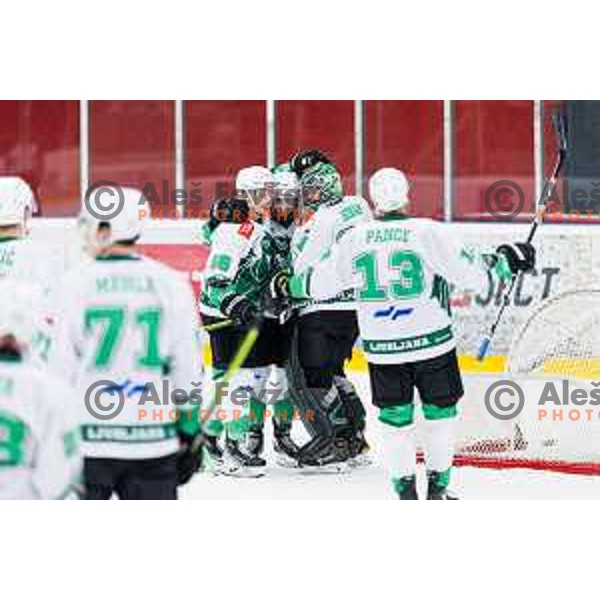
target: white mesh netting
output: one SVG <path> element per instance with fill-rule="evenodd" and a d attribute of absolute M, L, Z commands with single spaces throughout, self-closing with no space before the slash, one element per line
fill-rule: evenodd
<path fill-rule="evenodd" d="M 482 400 L 486 390 L 494 378 L 482 379 L 476 402 L 465 397 L 459 440 L 459 461 L 465 464 L 495 467 L 524 467 L 590 474 L 600 474 L 600 288 L 583 288 L 564 292 L 550 298 L 535 309 L 514 337 L 508 358 L 507 373 L 495 379 L 503 377 L 517 383 L 524 392 L 525 402 L 522 412 L 514 420 L 504 421 L 494 418 L 486 409 Z"/>

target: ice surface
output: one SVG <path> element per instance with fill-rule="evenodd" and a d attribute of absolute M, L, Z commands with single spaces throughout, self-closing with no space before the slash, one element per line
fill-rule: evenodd
<path fill-rule="evenodd" d="M 367 467 L 355 468 L 344 474 L 306 474 L 301 471 L 284 468 L 274 464 L 273 455 L 268 449 L 266 454 L 269 461 L 268 475 L 259 479 L 245 479 L 199 474 L 188 485 L 181 489 L 181 499 L 211 499 L 256 500 L 275 499 L 298 500 L 391 500 L 395 498 L 390 487 L 387 475 L 382 465 L 381 448 L 378 443 L 376 413 L 369 405 L 369 440 L 372 446 L 373 463 Z M 468 467 L 454 469 L 452 488 L 463 500 L 519 500 L 600 499 L 600 477 L 562 474 L 524 469 L 491 470 Z M 369 398 L 368 381 L 366 374 L 356 374 L 352 377 L 363 398 Z M 271 448 L 270 427 L 269 423 L 266 427 L 267 435 L 267 448 Z M 466 376 L 465 381 L 467 393 L 472 382 Z"/>

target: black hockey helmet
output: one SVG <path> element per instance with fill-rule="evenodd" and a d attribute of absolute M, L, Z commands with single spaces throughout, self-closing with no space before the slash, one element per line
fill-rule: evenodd
<path fill-rule="evenodd" d="M 291 168 L 300 179 L 305 171 L 319 163 L 328 164 L 334 164 L 332 160 L 324 153 L 317 149 L 306 149 L 308 150 L 301 151 L 297 153 L 290 159 L 289 163 Z"/>
<path fill-rule="evenodd" d="M 250 207 L 245 197 L 231 196 L 233 197 L 223 197 L 216 200 L 213 204 L 211 211 L 211 220 L 218 222 L 241 223 L 248 220 L 250 212 Z"/>

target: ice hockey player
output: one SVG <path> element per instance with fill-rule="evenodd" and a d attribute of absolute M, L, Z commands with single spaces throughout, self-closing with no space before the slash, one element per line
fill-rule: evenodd
<path fill-rule="evenodd" d="M 65 266 L 65 256 L 64 247 L 33 240 L 30 234 L 30 220 L 36 205 L 34 194 L 29 185 L 19 177 L 0 177 L 0 278 L 15 278 L 21 281 L 25 281 L 39 288 L 41 292 L 39 309 L 47 320 L 39 322 L 40 327 L 33 342 L 35 350 L 32 354 L 45 356 L 49 341 L 49 329 L 53 311 L 49 304 L 50 289 L 63 273 Z"/>
<path fill-rule="evenodd" d="M 73 389 L 67 383 L 32 364 L 30 360 L 30 345 L 36 330 L 39 312 L 39 289 L 10 277 L 0 281 L 0 499 L 51 499 L 74 498 L 80 484 L 82 466 L 79 443 L 79 424 Z"/>
<path fill-rule="evenodd" d="M 232 319 L 232 325 L 209 332 L 213 361 L 214 394 L 219 389 L 218 382 L 226 372 L 250 327 L 260 320 L 260 334 L 248 357 L 229 383 L 213 416 L 204 426 L 205 446 L 220 473 L 244 477 L 258 477 L 265 473 L 266 462 L 262 455 L 264 443 L 263 432 L 266 408 L 274 415 L 276 450 L 292 456 L 296 449 L 289 435 L 293 411 L 281 380 L 269 382 L 271 365 L 278 364 L 289 340 L 286 330 L 265 304 L 269 296 L 269 285 L 275 274 L 284 269 L 287 257 L 279 248 L 275 237 L 269 232 L 274 230 L 274 224 L 268 225 L 274 194 L 274 176 L 266 167 L 255 166 L 242 169 L 237 175 L 235 197 L 218 203 L 221 213 L 218 225 L 211 233 L 210 252 L 203 275 L 201 310 L 203 324 L 209 327 L 226 319 Z M 239 389 L 248 393 L 248 401 L 235 403 L 231 400 L 232 392 Z M 224 429 L 224 448 L 219 444 Z M 277 392 L 267 394 L 268 385 Z M 266 401 L 273 405 L 265 407 Z"/>
<path fill-rule="evenodd" d="M 294 325 L 294 314 L 288 298 L 283 298 L 273 290 L 272 286 L 277 285 L 278 273 L 288 273 L 292 270 L 291 259 L 291 240 L 302 219 L 300 184 L 298 177 L 291 169 L 287 162 L 274 168 L 274 195 L 269 217 L 265 221 L 265 225 L 274 242 L 277 256 L 276 268 L 280 269 L 271 280 L 270 291 L 265 302 L 265 319 L 266 329 L 270 336 L 272 369 L 271 380 L 281 398 L 274 413 L 273 422 L 275 450 L 277 454 L 277 461 L 284 466 L 297 466 L 298 447 L 291 436 L 295 405 L 286 372 L 289 361 Z"/>
<path fill-rule="evenodd" d="M 53 280 L 62 273 L 63 256 L 54 252 L 49 252 L 47 245 L 39 242 L 34 242 L 30 235 L 30 221 L 36 205 L 34 194 L 29 185 L 22 179 L 18 177 L 0 177 L 0 277 L 15 277 L 45 287 Z"/>
<path fill-rule="evenodd" d="M 58 304 L 58 320 L 51 346 L 49 365 L 54 371 L 64 373 L 77 389 L 81 412 L 86 499 L 108 499 L 114 494 L 123 499 L 177 499 L 177 485 L 187 482 L 198 468 L 198 451 L 200 392 L 196 387 L 201 375 L 200 354 L 197 341 L 198 327 L 194 296 L 191 287 L 180 274 L 162 264 L 138 254 L 135 247 L 150 213 L 146 199 L 136 189 L 122 188 L 123 209 L 109 221 L 100 221 L 84 210 L 81 216 L 81 226 L 88 250 L 94 259 L 67 274 L 61 283 L 61 300 Z"/>
<path fill-rule="evenodd" d="M 343 293 L 326 301 L 309 301 L 300 308 L 294 352 L 298 359 L 304 381 L 294 381 L 292 387 L 304 390 L 299 396 L 299 401 L 307 394 L 305 410 L 311 404 L 315 411 L 311 442 L 302 449 L 300 457 L 305 464 L 323 464 L 339 462 L 358 456 L 368 448 L 364 439 L 365 411 L 359 397 L 344 373 L 344 363 L 351 355 L 358 333 L 356 315 L 351 296 Z M 357 196 L 343 196 L 340 174 L 328 158 L 319 150 L 308 150 L 295 155 L 290 162 L 292 169 L 299 175 L 302 188 L 302 199 L 307 216 L 296 230 L 292 240 L 292 260 L 294 273 L 307 273 L 329 253 L 334 243 L 339 242 L 358 224 L 371 219 L 371 212 L 366 200 Z M 299 375 L 294 369 L 291 374 Z M 335 277 L 333 270 L 329 276 Z"/>
<path fill-rule="evenodd" d="M 454 429 L 457 418 L 457 402 L 464 393 L 457 360 L 449 306 L 448 282 L 453 282 L 465 289 L 485 289 L 488 271 L 503 281 L 510 280 L 512 274 L 532 270 L 535 260 L 534 248 L 529 244 L 504 244 L 494 254 L 478 256 L 468 249 L 459 247 L 444 225 L 426 218 L 408 218 L 409 185 L 403 173 L 397 169 L 385 168 L 376 172 L 369 181 L 370 194 L 376 210 L 377 219 L 359 225 L 340 240 L 328 260 L 335 266 L 338 277 L 332 281 L 330 267 L 313 270 L 308 286 L 309 296 L 321 298 L 333 297 L 341 290 L 353 289 L 356 295 L 360 335 L 368 361 L 373 401 L 378 410 L 384 436 L 384 450 L 389 461 L 393 487 L 401 499 L 417 499 L 415 426 L 413 420 L 415 387 L 419 393 L 425 419 L 424 438 L 427 473 L 427 499 L 452 499 L 447 489 L 453 460 Z M 308 283 L 305 277 L 291 280 L 294 294 Z"/>
<path fill-rule="evenodd" d="M 29 222 L 32 215 L 35 200 L 33 192 L 27 183 L 19 177 L 0 177 L 0 277 L 17 275 L 20 279 L 31 278 L 31 273 L 40 268 L 40 263 L 44 265 L 44 260 L 31 260 L 31 243 L 24 243 L 29 233 Z"/>

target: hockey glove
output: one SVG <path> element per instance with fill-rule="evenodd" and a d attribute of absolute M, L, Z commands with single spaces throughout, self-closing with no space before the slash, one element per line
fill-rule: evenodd
<path fill-rule="evenodd" d="M 308 287 L 310 276 L 310 269 L 302 275 L 290 275 L 287 271 L 278 272 L 270 282 L 270 289 L 271 297 L 277 299 L 285 299 L 290 298 L 300 300 L 304 300 L 309 298 Z"/>
<path fill-rule="evenodd" d="M 243 325 L 250 325 L 256 320 L 257 312 L 255 308 L 244 296 L 237 294 L 231 294 L 223 299 L 220 306 L 220 310 L 227 316 L 237 321 Z"/>
<path fill-rule="evenodd" d="M 496 249 L 497 254 L 505 257 L 509 267 L 513 274 L 531 271 L 535 266 L 536 253 L 535 248 L 532 244 L 519 242 L 511 244 L 503 244 Z"/>
<path fill-rule="evenodd" d="M 271 280 L 269 286 L 271 297 L 275 299 L 285 299 L 290 297 L 289 283 L 290 279 L 289 271 L 283 270 L 275 274 L 275 275 Z"/>
<path fill-rule="evenodd" d="M 183 485 L 189 482 L 195 473 L 200 470 L 202 463 L 202 438 L 200 433 L 192 436 L 179 432 L 180 448 L 177 458 L 177 469 L 178 485 Z"/>

